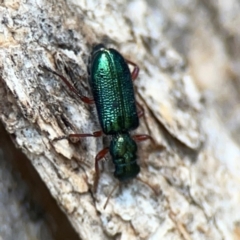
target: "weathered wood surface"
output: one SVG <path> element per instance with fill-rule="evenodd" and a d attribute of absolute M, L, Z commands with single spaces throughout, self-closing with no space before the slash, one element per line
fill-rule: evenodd
<path fill-rule="evenodd" d="M 9 133 L 14 137 L 17 144 L 30 160 L 82 239 L 239 239 L 240 203 L 240 186 L 239 182 L 240 164 L 238 107 L 239 93 L 239 57 L 236 53 L 239 48 L 239 34 L 236 27 L 240 22 L 237 12 L 240 7 L 238 2 L 233 0 L 228 4 L 218 1 L 218 5 L 213 1 L 166 1 L 162 3 L 135 1 L 128 3 L 124 1 L 39 1 L 5 1 L 1 3 L 0 56 L 1 119 Z M 149 187 L 137 179 L 114 192 L 105 210 L 103 206 L 109 193 L 117 181 L 113 178 L 111 161 L 105 162 L 96 194 L 92 191 L 94 175 L 94 157 L 107 143 L 104 138 L 86 138 L 75 144 L 65 140 L 53 142 L 54 138 L 74 132 L 90 133 L 99 129 L 95 108 L 82 102 L 55 76 L 38 66 L 46 66 L 56 70 L 75 84 L 81 94 L 90 96 L 87 80 L 87 61 L 93 45 L 100 42 L 104 43 L 119 50 L 122 54 L 139 65 L 141 69 L 140 76 L 135 82 L 137 99 L 145 108 L 145 115 L 137 132 L 150 134 L 156 142 L 156 147 L 148 142 L 139 144 L 139 161 L 142 167 L 140 179 L 152 186 L 157 194 Z M 172 45 L 181 53 L 177 53 Z"/>

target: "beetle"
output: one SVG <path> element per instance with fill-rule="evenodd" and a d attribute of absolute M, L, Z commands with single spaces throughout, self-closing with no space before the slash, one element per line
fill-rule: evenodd
<path fill-rule="evenodd" d="M 115 167 L 114 175 L 121 183 L 135 178 L 140 173 L 140 168 L 137 162 L 137 146 L 136 141 L 143 141 L 149 139 L 153 139 L 148 135 L 143 134 L 130 136 L 129 132 L 135 129 L 139 126 L 139 119 L 144 113 L 143 109 L 140 105 L 136 103 L 134 92 L 133 82 L 137 77 L 139 73 L 139 67 L 134 63 L 126 59 L 116 50 L 112 48 L 107 48 L 102 44 L 98 44 L 93 49 L 88 65 L 89 83 L 92 91 L 93 99 L 80 95 L 78 91 L 65 77 L 46 67 L 47 70 L 60 77 L 70 90 L 74 92 L 82 101 L 88 104 L 95 103 L 100 124 L 102 130 L 91 133 L 70 134 L 66 137 L 66 136 L 55 139 L 58 140 L 65 138 L 99 137 L 103 134 L 111 136 L 110 146 L 104 148 L 95 156 L 95 172 L 94 189 L 96 190 L 99 177 L 99 162 L 109 152 L 112 158 L 113 163 Z M 133 65 L 133 70 L 131 73 L 128 65 Z M 138 112 L 137 108 L 141 110 Z"/>
<path fill-rule="evenodd" d="M 138 113 L 137 110 L 137 106 L 134 94 L 133 81 L 137 78 L 139 71 L 139 67 L 135 64 L 128 60 L 125 60 L 119 52 L 111 48 L 107 49 L 104 45 L 100 44 L 94 47 L 88 66 L 89 80 L 97 110 L 99 120 L 103 133 L 107 135 L 111 135 L 112 138 L 109 149 L 108 147 L 102 150 L 96 157 L 95 164 L 96 172 L 98 175 L 98 161 L 103 158 L 108 151 L 109 151 L 115 166 L 114 176 L 120 181 L 126 181 L 135 178 L 140 171 L 140 168 L 136 161 L 137 146 L 135 141 L 140 141 L 148 139 L 149 135 L 136 135 L 132 137 L 128 132 L 135 129 L 139 126 L 139 115 L 141 116 L 142 112 Z M 135 66 L 131 74 L 128 64 Z"/>

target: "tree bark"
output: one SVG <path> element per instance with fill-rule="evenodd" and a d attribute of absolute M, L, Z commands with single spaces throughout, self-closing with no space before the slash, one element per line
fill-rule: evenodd
<path fill-rule="evenodd" d="M 240 208 L 239 163 L 240 156 L 238 111 L 239 89 L 238 79 L 240 72 L 238 68 L 239 58 L 234 49 L 239 47 L 239 34 L 234 27 L 240 21 L 237 17 L 232 20 L 240 6 L 237 1 L 232 0 L 229 5 L 212 1 L 192 1 L 188 3 L 180 1 L 145 2 L 138 0 L 130 2 L 98 1 L 46 1 L 41 0 L 23 2 L 5 1 L 1 3 L 0 58 L 0 112 L 1 120 L 17 146 L 25 153 L 74 227 L 81 239 L 239 239 Z M 93 190 L 95 155 L 110 142 L 108 137 L 92 138 L 82 138 L 77 144 L 67 140 L 54 141 L 53 139 L 73 133 L 91 133 L 100 129 L 96 113 L 95 106 L 85 105 L 65 84 L 61 79 L 43 68 L 50 68 L 64 76 L 74 85 L 81 95 L 92 96 L 88 83 L 87 66 L 92 47 L 98 43 L 103 43 L 107 46 L 115 48 L 127 58 L 140 66 L 140 75 L 134 83 L 137 101 L 143 106 L 145 113 L 137 132 L 151 135 L 155 143 L 147 142 L 139 144 L 138 161 L 141 167 L 140 177 L 115 189 L 105 210 L 103 206 L 117 181 L 113 176 L 113 165 L 109 156 L 109 161 L 103 163 L 96 194 Z M 222 24 L 222 16 L 227 20 Z M 224 10 L 228 8 L 228 16 Z M 235 48 L 228 45 L 234 43 Z"/>

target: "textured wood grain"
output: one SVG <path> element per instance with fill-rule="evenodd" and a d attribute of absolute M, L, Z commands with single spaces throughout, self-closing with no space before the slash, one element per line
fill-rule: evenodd
<path fill-rule="evenodd" d="M 234 0 L 228 5 L 218 0 L 218 5 L 213 1 L 152 1 L 148 4 L 142 1 L 122 2 L 110 1 L 40 1 L 4 1 L 1 5 L 2 16 L 0 37 L 1 119 L 9 133 L 15 136 L 15 143 L 28 157 L 82 239 L 235 239 L 239 239 L 240 203 L 239 171 L 240 165 L 238 106 L 239 74 L 238 66 L 239 58 L 234 49 L 239 49 L 239 34 L 234 27 L 240 21 L 236 14 L 240 4 Z M 95 107 L 84 104 L 66 86 L 59 78 L 38 66 L 46 66 L 60 73 L 73 82 L 81 95 L 90 96 L 87 80 L 87 61 L 93 45 L 100 42 L 118 50 L 128 59 L 137 63 L 141 69 L 139 77 L 135 82 L 137 99 L 145 110 L 145 116 L 136 132 L 150 134 L 156 143 L 147 142 L 139 145 L 139 162 L 143 168 L 139 178 L 117 189 L 110 198 L 107 208 L 103 209 L 105 201 L 113 187 L 117 182 L 114 178 L 111 161 L 104 162 L 104 166 L 96 193 L 93 192 L 94 166 L 94 157 L 108 142 L 106 138 L 85 138 L 74 144 L 67 140 L 53 141 L 54 138 L 72 133 L 89 133 L 99 130 Z M 180 53 L 174 50 L 173 45 Z"/>

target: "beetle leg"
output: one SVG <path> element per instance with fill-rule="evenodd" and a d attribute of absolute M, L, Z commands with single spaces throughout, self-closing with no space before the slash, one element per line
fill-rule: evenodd
<path fill-rule="evenodd" d="M 139 73 L 140 69 L 139 69 L 138 65 L 133 62 L 129 60 L 125 59 L 127 63 L 133 66 L 134 68 L 131 74 L 132 81 L 134 81 L 137 77 Z M 142 106 L 138 103 L 137 104 L 140 109 L 140 111 L 138 113 L 138 117 L 142 117 L 144 114 L 144 110 Z"/>
<path fill-rule="evenodd" d="M 62 136 L 57 138 L 54 138 L 53 141 L 56 141 L 64 139 L 78 138 L 79 141 L 80 138 L 87 137 L 99 137 L 101 136 L 103 132 L 100 130 L 101 131 L 96 131 L 92 133 L 87 133 L 77 134 L 79 133 L 74 134 L 70 134 L 66 136 Z M 77 141 L 72 141 L 75 142 Z"/>
<path fill-rule="evenodd" d="M 144 111 L 145 113 L 143 106 L 142 108 L 142 104 L 141 106 L 137 101 L 136 103 L 139 109 L 138 113 L 137 111 L 139 119 L 140 117 L 144 116 Z"/>
<path fill-rule="evenodd" d="M 68 137 L 70 138 L 74 138 L 75 136 L 75 138 L 90 137 L 100 137 L 102 135 L 102 131 L 100 130 L 101 131 L 96 131 L 91 134 L 90 133 L 76 134 L 69 134 Z"/>
<path fill-rule="evenodd" d="M 134 135 L 132 136 L 133 140 L 137 141 L 138 142 L 144 141 L 150 139 L 154 144 L 155 142 L 151 136 L 150 135 L 142 134 L 140 135 Z"/>
<path fill-rule="evenodd" d="M 89 104 L 93 104 L 94 102 L 94 100 L 89 98 L 85 96 L 81 96 L 75 87 L 63 76 L 51 69 L 45 66 L 43 68 L 42 66 L 40 67 L 56 75 L 61 78 L 62 81 L 66 84 L 70 91 L 74 92 L 83 102 Z"/>
<path fill-rule="evenodd" d="M 144 141 L 150 139 L 152 143 L 152 144 L 156 146 L 156 144 L 154 140 L 150 135 L 142 134 L 140 135 L 134 135 L 132 136 L 133 140 L 136 140 L 134 141 L 138 142 Z M 146 167 L 147 165 L 146 161 L 143 161 L 143 162 L 145 165 Z"/>
<path fill-rule="evenodd" d="M 132 80 L 133 82 L 137 77 L 138 75 L 140 70 L 138 66 L 138 65 L 133 62 L 129 60 L 125 59 L 127 63 L 133 66 L 134 68 L 131 74 Z"/>
<path fill-rule="evenodd" d="M 136 141 L 138 142 L 148 140 L 146 139 L 151 139 L 152 137 L 148 135 L 144 134 L 140 134 L 142 135 L 133 135 L 132 138 Z"/>
<path fill-rule="evenodd" d="M 99 166 L 98 162 L 105 157 L 105 156 L 109 151 L 109 147 L 106 147 L 103 149 L 96 155 L 95 160 L 95 172 L 94 187 L 94 192 L 96 192 L 98 182 L 99 178 Z"/>

